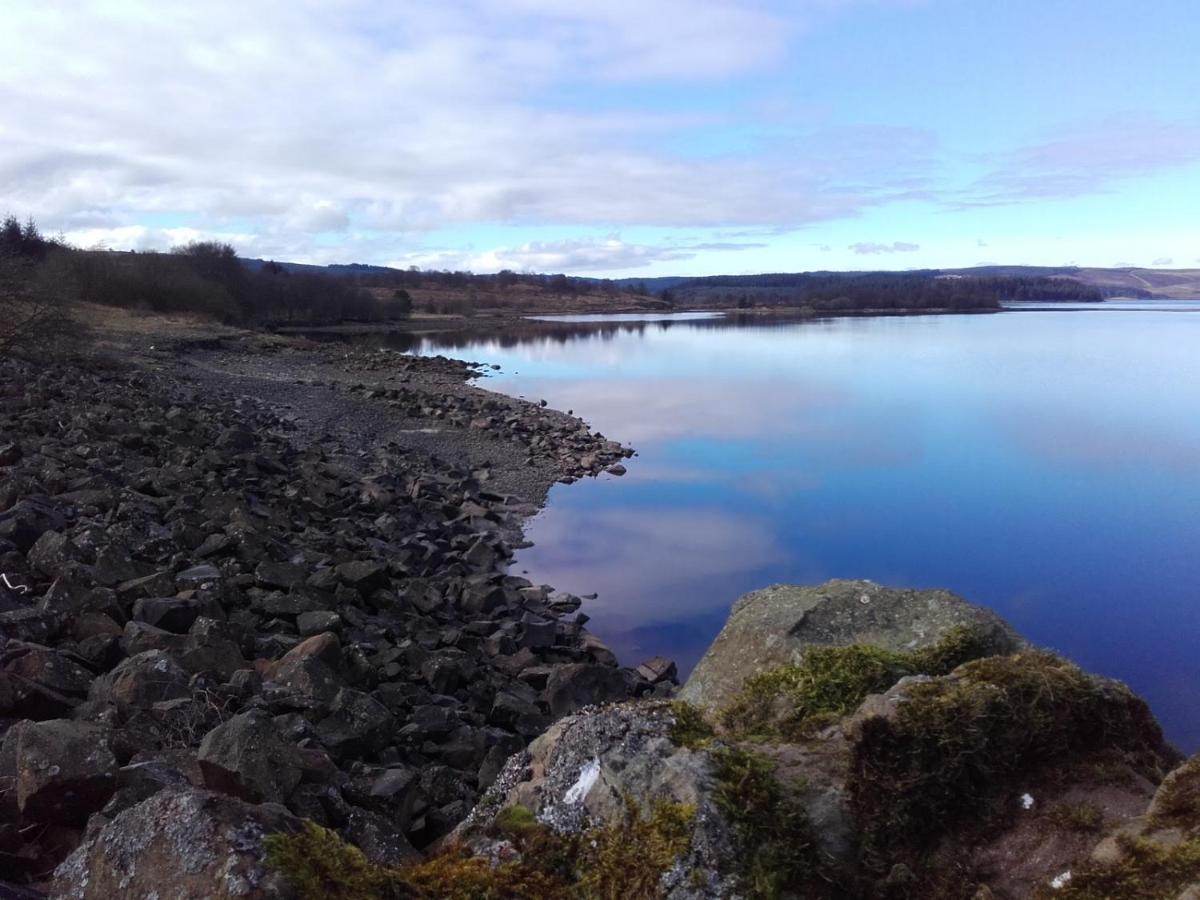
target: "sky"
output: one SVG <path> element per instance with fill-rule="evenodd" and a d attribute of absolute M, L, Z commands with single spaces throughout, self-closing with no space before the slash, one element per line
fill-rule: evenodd
<path fill-rule="evenodd" d="M 1200 19 L 1194 0 L 743 0 L 400 0 L 214 0 L 188 4 L 119 0 L 6 0 L 0 32 L 0 211 L 27 217 L 78 246 L 161 251 L 196 238 L 230 241 L 243 256 L 318 263 L 353 262 L 441 269 L 541 271 L 612 277 L 849 269 L 897 269 L 1004 264 L 1200 267 L 1200 74 L 1195 65 Z"/>

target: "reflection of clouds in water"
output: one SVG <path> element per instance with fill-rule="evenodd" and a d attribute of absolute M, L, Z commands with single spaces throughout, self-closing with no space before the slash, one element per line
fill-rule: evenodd
<path fill-rule="evenodd" d="M 539 580 L 571 592 L 598 592 L 607 627 L 621 619 L 632 623 L 700 614 L 696 601 L 706 599 L 681 588 L 680 584 L 756 570 L 789 558 L 767 522 L 747 516 L 708 509 L 647 509 L 627 508 L 586 512 L 549 508 L 530 523 L 526 533 L 535 546 L 519 554 L 513 571 L 529 568 Z"/>
<path fill-rule="evenodd" d="M 603 428 L 619 428 L 621 440 L 633 444 L 682 438 L 753 438 L 767 431 L 794 437 L 813 433 L 818 428 L 817 415 L 846 400 L 842 392 L 826 384 L 793 384 L 781 391 L 774 382 L 728 383 L 706 380 L 663 378 L 633 381 L 540 381 L 525 393 L 542 392 L 555 407 L 581 410 L 589 421 Z"/>
<path fill-rule="evenodd" d="M 1000 431 L 1025 452 L 1043 461 L 1062 466 L 1085 467 L 1095 470 L 1124 470 L 1133 462 L 1174 472 L 1194 472 L 1200 469 L 1200 436 L 1175 430 L 1168 431 L 1149 422 L 1138 428 L 1127 421 L 1121 425 L 1076 411 L 1057 409 L 1009 409 L 995 414 L 993 421 Z"/>

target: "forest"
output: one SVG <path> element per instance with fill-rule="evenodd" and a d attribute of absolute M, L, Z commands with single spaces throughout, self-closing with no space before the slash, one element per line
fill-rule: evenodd
<path fill-rule="evenodd" d="M 194 314 L 229 324 L 276 325 L 315 325 L 342 322 L 378 322 L 405 318 L 415 311 L 471 315 L 482 309 L 506 312 L 600 310 L 628 301 L 646 309 L 790 307 L 819 313 L 882 310 L 988 310 L 1010 301 L 1100 301 L 1101 291 L 1068 278 L 1033 275 L 964 275 L 936 271 L 845 273 L 827 272 L 686 278 L 649 296 L 643 283 L 506 271 L 490 274 L 360 265 L 320 266 L 241 258 L 230 244 L 211 241 L 192 242 L 163 253 L 74 248 L 61 239 L 46 238 L 32 219 L 23 224 L 10 215 L 0 225 L 0 298 L 7 321 L 44 322 L 66 304 L 77 301 L 157 312 Z"/>
<path fill-rule="evenodd" d="M 705 277 L 685 280 L 667 291 L 679 307 L 749 308 L 759 306 L 808 308 L 819 311 L 967 309 L 997 309 L 1003 302 L 1028 301 L 1067 302 L 1096 302 L 1104 299 L 1099 289 L 1065 278 L 1034 276 L 973 276 L 943 273 L 937 269 L 906 272 L 835 273 L 827 272 Z"/>

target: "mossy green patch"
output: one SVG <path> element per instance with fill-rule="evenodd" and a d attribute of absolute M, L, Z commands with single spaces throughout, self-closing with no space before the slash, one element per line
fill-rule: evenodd
<path fill-rule="evenodd" d="M 577 880 L 572 889 L 576 896 L 590 900 L 628 900 L 632 898 L 654 898 L 660 896 L 660 884 L 663 874 L 678 860 L 686 856 L 690 849 L 696 808 L 683 804 L 659 802 L 648 817 L 643 817 L 635 803 L 627 797 L 624 820 L 590 831 L 581 843 Z"/>
<path fill-rule="evenodd" d="M 542 900 L 650 900 L 660 895 L 659 884 L 664 873 L 690 850 L 695 811 L 691 806 L 665 802 L 657 803 L 646 817 L 632 800 L 627 800 L 622 820 L 575 835 L 561 835 L 537 821 L 527 809 L 517 806 L 502 811 L 491 827 L 492 834 L 512 842 L 520 861 L 495 865 L 455 847 L 417 864 L 394 867 L 371 864 L 358 848 L 345 842 L 335 833 L 309 822 L 297 834 L 269 836 L 265 841 L 268 864 L 288 880 L 302 900 Z"/>
<path fill-rule="evenodd" d="M 935 645 L 913 652 L 897 652 L 863 644 L 809 648 L 800 664 L 774 668 L 749 678 L 737 696 L 720 712 L 721 723 L 741 737 L 754 734 L 794 737 L 854 710 L 869 694 L 885 691 L 906 675 L 944 675 L 965 662 L 988 654 L 990 646 L 984 635 L 976 629 L 963 626 L 952 629 Z"/>
<path fill-rule="evenodd" d="M 528 808 L 519 804 L 501 809 L 492 822 L 492 831 L 501 837 L 513 837 L 525 834 L 539 827 L 536 817 Z"/>
<path fill-rule="evenodd" d="M 1084 802 L 1075 804 L 1059 804 L 1052 807 L 1044 814 L 1043 818 L 1056 827 L 1067 831 L 1085 834 L 1094 833 L 1101 831 L 1105 822 L 1102 810 L 1093 803 Z"/>
<path fill-rule="evenodd" d="M 474 900 L 509 898 L 516 900 L 566 900 L 571 896 L 565 881 L 539 867 L 517 863 L 509 863 L 493 867 L 485 860 L 454 850 L 413 865 L 390 867 L 371 864 L 359 849 L 341 839 L 337 834 L 306 820 L 303 830 L 295 834 L 274 834 L 264 840 L 268 864 L 286 878 L 302 900 Z"/>
<path fill-rule="evenodd" d="M 1171 846 L 1165 846 L 1143 838 L 1122 840 L 1123 859 L 1113 863 L 1101 864 L 1090 863 L 1072 871 L 1070 879 L 1056 889 L 1044 888 L 1040 893 L 1040 898 L 1062 900 L 1165 900 L 1181 896 L 1184 888 L 1200 883 L 1200 838 L 1193 838 Z"/>
<path fill-rule="evenodd" d="M 1192 757 L 1174 773 L 1168 782 L 1164 784 L 1154 805 L 1154 812 L 1149 824 L 1154 828 L 1174 827 L 1189 831 L 1200 832 L 1200 754 Z"/>
<path fill-rule="evenodd" d="M 675 745 L 691 749 L 696 749 L 705 745 L 714 735 L 713 728 L 707 721 L 699 708 L 684 701 L 676 701 L 671 704 L 673 721 L 669 731 L 669 738 Z"/>
<path fill-rule="evenodd" d="M 975 660 L 956 669 L 953 676 L 912 685 L 892 715 L 864 720 L 854 748 L 848 786 L 862 838 L 866 863 L 877 870 L 900 859 L 917 858 L 949 830 L 967 822 L 980 829 L 1004 815 L 1015 787 L 1033 777 L 1050 777 L 1053 772 L 1067 772 L 1099 754 L 1119 753 L 1132 768 L 1157 781 L 1172 754 L 1146 704 L 1121 684 L 1089 676 L 1073 665 L 1047 652 Z"/>
<path fill-rule="evenodd" d="M 768 759 L 739 747 L 721 747 L 713 753 L 718 783 L 715 799 L 719 807 L 733 826 L 738 844 L 738 873 L 743 889 L 756 900 L 764 900 L 795 895 L 815 898 L 834 896 L 832 880 L 816 845 L 808 818 L 794 796 L 779 783 Z"/>

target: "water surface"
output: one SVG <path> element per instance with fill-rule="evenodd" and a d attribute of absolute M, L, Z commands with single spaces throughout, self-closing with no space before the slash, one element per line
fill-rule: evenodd
<path fill-rule="evenodd" d="M 1121 678 L 1147 697 L 1174 739 L 1190 751 L 1200 746 L 1200 303 L 977 314 L 803 321 L 702 320 L 583 323 L 548 334 L 421 340 L 417 352 L 446 352 L 502 367 L 486 385 L 573 410 L 606 434 L 639 449 L 624 478 L 607 476 L 553 489 L 547 508 L 526 529 L 534 546 L 519 553 L 514 570 L 573 593 L 600 592 L 586 607 L 593 628 L 629 664 L 659 653 L 675 657 L 686 672 L 713 638 L 737 595 L 774 582 L 818 583 L 832 577 L 867 578 L 889 585 L 946 587 L 996 610 L 1031 640 L 1065 653 L 1086 668 Z"/>

